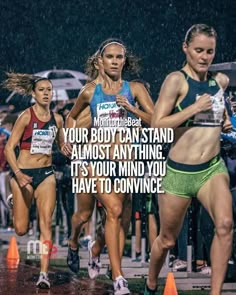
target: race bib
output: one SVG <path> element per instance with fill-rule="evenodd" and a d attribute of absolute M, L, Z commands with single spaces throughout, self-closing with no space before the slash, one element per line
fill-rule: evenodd
<path fill-rule="evenodd" d="M 45 130 L 39 129 L 35 129 L 33 130 L 32 139 L 30 153 L 32 154 L 36 154 L 38 153 L 50 155 L 52 150 L 52 145 L 55 138 L 55 136 L 53 130 Z"/>
<path fill-rule="evenodd" d="M 114 127 L 117 127 L 122 126 L 122 121 L 124 122 L 125 119 L 127 119 L 127 112 L 125 108 L 117 105 L 116 102 L 105 102 L 97 105 L 97 120 L 100 124 L 100 126 L 103 126 L 108 125 L 108 126 L 105 127 L 109 127 L 109 125 L 110 124 L 105 124 L 109 122 L 111 123 L 110 125 Z"/>
<path fill-rule="evenodd" d="M 220 126 L 223 120 L 223 115 L 225 107 L 224 98 L 223 93 L 224 95 L 224 91 L 221 89 L 213 96 L 211 96 L 212 104 L 212 109 L 204 112 L 201 112 L 195 115 L 193 124 L 198 125 L 205 125 Z M 198 100 L 200 96 L 198 94 L 195 99 Z"/>

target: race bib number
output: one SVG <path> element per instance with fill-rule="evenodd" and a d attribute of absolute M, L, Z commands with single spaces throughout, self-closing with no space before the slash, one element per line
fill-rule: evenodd
<path fill-rule="evenodd" d="M 211 126 L 217 125 L 221 125 L 221 124 L 223 120 L 223 115 L 225 107 L 224 98 L 223 94 L 224 94 L 223 90 L 221 89 L 213 96 L 211 96 L 212 104 L 212 109 L 208 111 L 202 112 L 199 113 L 195 115 L 194 120 L 194 124 L 201 125 L 213 125 Z M 196 100 L 198 100 L 200 96 L 198 96 L 197 95 Z"/>
<path fill-rule="evenodd" d="M 36 154 L 38 153 L 50 155 L 52 150 L 52 146 L 54 139 L 55 139 L 53 130 L 45 130 L 39 129 L 35 129 L 33 130 L 32 139 L 30 153 L 32 154 Z"/>

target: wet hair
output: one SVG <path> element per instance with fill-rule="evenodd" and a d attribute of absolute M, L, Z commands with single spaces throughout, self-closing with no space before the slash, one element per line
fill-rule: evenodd
<path fill-rule="evenodd" d="M 199 34 L 203 34 L 209 37 L 214 37 L 217 41 L 217 34 L 214 28 L 208 25 L 204 24 L 194 24 L 194 25 L 190 27 L 185 36 L 185 38 L 184 40 L 187 45 L 189 45 L 193 40 L 195 36 Z"/>
<path fill-rule="evenodd" d="M 97 52 L 90 57 L 88 59 L 86 65 L 86 73 L 91 79 L 91 80 L 95 79 L 98 75 L 99 70 L 97 69 L 96 69 L 95 65 L 99 56 L 103 56 L 106 47 L 113 44 L 119 45 L 124 49 L 125 55 L 126 61 L 125 59 L 125 64 L 123 70 L 123 72 L 129 72 L 134 74 L 138 74 L 140 70 L 139 61 L 139 59 L 135 56 L 131 54 L 122 40 L 115 38 L 109 38 L 101 43 Z"/>
<path fill-rule="evenodd" d="M 106 47 L 113 44 L 121 46 L 124 50 L 126 54 L 126 49 L 127 51 L 125 44 L 119 39 L 114 38 L 110 38 L 106 40 L 101 43 L 101 45 L 100 45 L 98 50 L 100 55 L 103 56 L 104 51 Z"/>
<path fill-rule="evenodd" d="M 48 81 L 52 84 L 51 80 L 50 79 L 29 74 L 24 74 L 11 72 L 6 72 L 7 78 L 4 82 L 3 80 L 2 86 L 6 89 L 10 91 L 13 91 L 24 96 L 29 95 L 31 95 L 32 91 L 35 91 L 36 86 L 39 81 Z"/>
<path fill-rule="evenodd" d="M 97 78 L 99 73 L 99 69 L 95 67 L 98 62 L 99 51 L 96 51 L 93 55 L 89 57 L 86 63 L 85 73 L 89 78 L 88 80 L 90 81 L 95 79 Z"/>

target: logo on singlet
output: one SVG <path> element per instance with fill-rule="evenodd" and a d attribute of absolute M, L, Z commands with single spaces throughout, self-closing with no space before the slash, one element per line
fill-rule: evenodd
<path fill-rule="evenodd" d="M 98 104 L 98 109 L 100 110 L 104 110 L 108 109 L 117 108 L 117 106 L 116 102 L 111 102 L 107 103 L 102 103 Z"/>
<path fill-rule="evenodd" d="M 214 80 L 209 80 L 209 87 L 213 87 L 216 86 L 216 81 Z"/>
<path fill-rule="evenodd" d="M 49 130 L 52 131 L 53 137 L 55 140 L 58 129 L 55 125 L 51 125 L 53 126 L 49 126 Z"/>
<path fill-rule="evenodd" d="M 36 136 L 41 135 L 50 135 L 51 134 L 49 130 L 38 130 L 34 132 L 35 137 Z"/>

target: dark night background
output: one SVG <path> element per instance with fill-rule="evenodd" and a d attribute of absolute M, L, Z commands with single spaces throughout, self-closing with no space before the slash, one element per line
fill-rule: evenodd
<path fill-rule="evenodd" d="M 0 3 L 0 14 L 1 18 L 0 31 L 0 80 L 4 79 L 4 72 L 10 70 L 26 73 L 33 73 L 50 69 L 54 67 L 58 69 L 65 68 L 84 72 L 84 66 L 88 57 L 95 52 L 102 41 L 110 37 L 116 37 L 121 38 L 132 52 L 141 59 L 142 72 L 140 76 L 151 84 L 152 97 L 155 101 L 161 84 L 166 75 L 170 72 L 181 67 L 184 60 L 184 56 L 181 49 L 181 45 L 186 31 L 193 23 L 206 23 L 214 26 L 218 34 L 217 52 L 214 63 L 236 61 L 236 0 L 217 0 L 213 1 L 199 0 L 119 0 L 59 0 L 55 1 L 3 0 Z M 8 93 L 0 89 L 0 102 L 2 105 Z"/>

